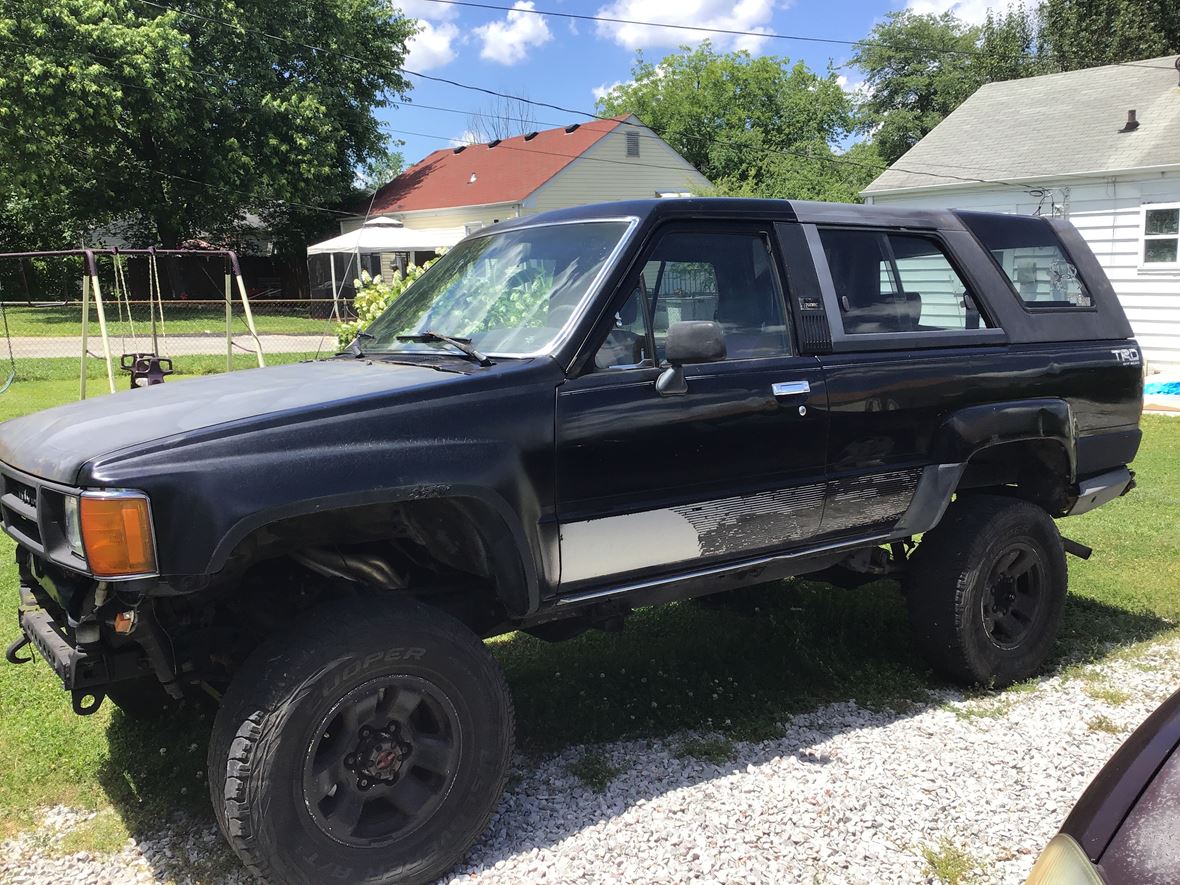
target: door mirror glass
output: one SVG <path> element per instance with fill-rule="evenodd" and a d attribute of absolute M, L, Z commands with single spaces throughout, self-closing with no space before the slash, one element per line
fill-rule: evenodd
<path fill-rule="evenodd" d="M 668 329 L 665 347 L 665 355 L 668 362 L 674 366 L 720 361 L 726 358 L 726 348 L 725 335 L 719 322 L 705 320 L 690 320 L 671 323 Z"/>

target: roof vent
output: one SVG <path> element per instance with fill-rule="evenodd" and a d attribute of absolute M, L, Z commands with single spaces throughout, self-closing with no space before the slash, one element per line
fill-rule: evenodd
<path fill-rule="evenodd" d="M 538 131 L 534 131 L 524 135 L 523 140 L 525 141 L 529 141 L 533 139 L 538 135 Z"/>
<path fill-rule="evenodd" d="M 1133 132 L 1139 128 L 1140 124 L 1136 117 L 1136 110 L 1132 109 L 1128 111 L 1126 124 L 1122 129 L 1118 130 L 1121 133 Z"/>
<path fill-rule="evenodd" d="M 474 171 L 470 176 L 468 183 L 472 184 L 476 183 L 477 179 L 477 175 Z"/>
<path fill-rule="evenodd" d="M 572 133 L 578 129 L 581 124 L 576 123 L 565 127 L 564 132 L 568 134 Z"/>
<path fill-rule="evenodd" d="M 453 151 L 454 154 L 458 154 L 462 152 L 466 149 L 468 145 L 462 144 L 463 145 L 456 146 Z"/>
<path fill-rule="evenodd" d="M 488 148 L 493 148 L 500 144 L 502 140 L 497 138 L 493 140 L 488 143 Z"/>

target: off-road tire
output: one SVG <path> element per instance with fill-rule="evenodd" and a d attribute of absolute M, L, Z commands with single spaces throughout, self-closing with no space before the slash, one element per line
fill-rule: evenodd
<path fill-rule="evenodd" d="M 245 866 L 262 880 L 283 885 L 317 885 L 327 881 L 384 885 L 430 882 L 455 865 L 485 828 L 503 792 L 514 742 L 514 716 L 511 698 L 502 671 L 482 643 L 469 629 L 448 615 L 406 599 L 360 598 L 318 606 L 286 632 L 265 643 L 248 659 L 230 685 L 215 718 L 208 759 L 211 798 L 220 828 Z M 305 795 L 305 771 L 323 721 L 343 698 L 383 679 L 415 679 L 429 684 L 445 695 L 462 737 L 450 787 L 439 794 L 441 803 L 415 831 L 385 846 L 355 847 L 333 838 L 315 819 Z"/>
<path fill-rule="evenodd" d="M 910 559 L 906 595 L 913 638 L 931 664 L 942 674 L 963 683 L 1003 687 L 1037 674 L 1051 651 L 1059 630 L 1067 589 L 1067 568 L 1061 538 L 1053 519 L 1042 508 L 1015 498 L 981 494 L 963 496 L 950 506 L 939 526 L 924 535 Z M 1015 549 L 1033 554 L 1040 572 L 1042 601 L 1027 620 L 1026 634 L 1006 645 L 992 635 L 985 625 L 989 577 Z"/>

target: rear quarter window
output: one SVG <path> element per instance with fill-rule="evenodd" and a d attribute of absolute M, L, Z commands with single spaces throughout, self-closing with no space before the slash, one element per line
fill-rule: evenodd
<path fill-rule="evenodd" d="M 1071 259 L 1053 229 L 1045 219 L 1025 216 L 1012 216 L 975 213 L 961 213 L 960 218 L 986 249 L 1007 277 L 1015 293 L 1028 309 L 1087 309 L 1093 307 L 1093 300 Z"/>

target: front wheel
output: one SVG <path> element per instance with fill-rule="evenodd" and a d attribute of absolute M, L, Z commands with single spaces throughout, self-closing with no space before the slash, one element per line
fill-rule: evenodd
<path fill-rule="evenodd" d="M 1003 687 L 1036 674 L 1049 655 L 1060 627 L 1067 589 L 1067 570 L 1062 542 L 1054 521 L 1045 510 L 1023 500 L 989 495 L 969 495 L 955 501 L 938 527 L 924 535 L 913 556 L 907 582 L 907 601 L 914 638 L 932 664 L 945 675 L 959 681 Z"/>
<path fill-rule="evenodd" d="M 503 790 L 513 745 L 513 707 L 501 670 L 478 638 L 450 616 L 410 601 L 368 598 L 320 607 L 286 634 L 267 643 L 248 660 L 231 685 L 215 721 L 209 756 L 209 779 L 215 812 L 227 840 L 249 869 L 264 880 L 277 883 L 415 883 L 431 881 L 455 864 L 484 829 Z"/>

